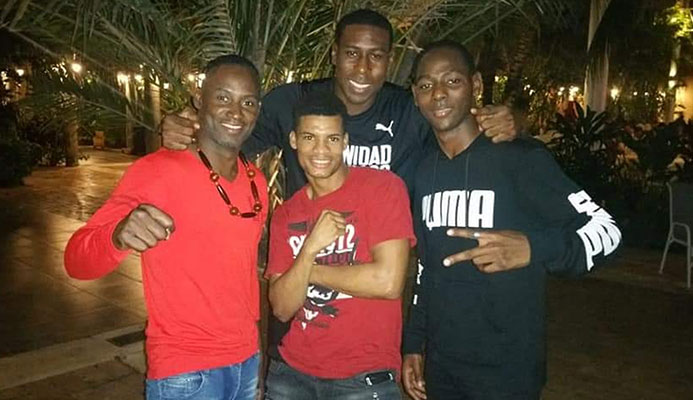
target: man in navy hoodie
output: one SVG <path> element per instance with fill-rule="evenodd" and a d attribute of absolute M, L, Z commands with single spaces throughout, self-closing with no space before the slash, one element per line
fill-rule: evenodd
<path fill-rule="evenodd" d="M 537 141 L 520 139 L 495 145 L 480 132 L 471 111 L 476 93 L 481 92 L 481 80 L 468 51 L 456 42 L 444 41 L 431 44 L 421 53 L 414 70 L 415 76 L 412 88 L 417 106 L 433 128 L 438 143 L 423 158 L 415 175 L 412 201 L 420 261 L 410 315 L 403 337 L 403 379 L 406 390 L 415 399 L 539 399 L 545 382 L 545 290 L 547 275 L 578 276 L 586 273 L 615 251 L 621 241 L 621 233 L 611 216 L 563 173 L 546 149 Z"/>

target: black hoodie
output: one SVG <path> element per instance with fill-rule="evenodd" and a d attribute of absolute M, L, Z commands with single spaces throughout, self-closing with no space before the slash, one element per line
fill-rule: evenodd
<path fill-rule="evenodd" d="M 586 273 L 616 249 L 622 236 L 611 216 L 565 175 L 543 145 L 534 140 L 520 139 L 507 143 L 494 144 L 481 134 L 465 151 L 450 159 L 436 146 L 432 146 L 419 165 L 415 177 L 412 202 L 418 241 L 419 267 L 410 318 L 404 329 L 403 353 L 423 353 L 443 363 L 448 362 L 451 368 L 482 390 L 486 387 L 519 390 L 538 390 L 545 383 L 545 290 L 547 274 L 578 276 Z M 490 274 L 480 272 L 468 261 L 444 268 L 442 261 L 445 257 L 476 246 L 476 240 L 447 237 L 446 230 L 452 227 L 521 231 L 528 236 L 531 249 L 531 263 L 525 268 Z"/>

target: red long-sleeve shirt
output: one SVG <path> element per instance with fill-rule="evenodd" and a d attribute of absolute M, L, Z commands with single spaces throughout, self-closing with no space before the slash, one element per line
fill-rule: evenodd
<path fill-rule="evenodd" d="M 255 180 L 264 207 L 261 215 L 249 220 L 230 215 L 228 209 L 210 180 L 208 171 L 191 151 L 171 151 L 162 149 L 135 162 L 127 171 L 109 199 L 69 241 L 65 253 L 65 267 L 70 276 L 80 279 L 96 279 L 113 271 L 129 252 L 114 248 L 111 237 L 116 226 L 133 208 L 143 203 L 152 204 L 174 218 L 175 230 L 168 241 L 160 241 L 157 246 L 142 253 L 143 282 L 148 316 L 146 349 L 148 358 L 148 378 L 157 379 L 181 373 L 233 364 L 245 360 L 258 350 L 257 323 L 259 316 L 259 287 L 256 270 L 258 245 L 266 217 L 267 201 L 266 180 L 256 168 Z M 253 199 L 248 178 L 239 159 L 237 178 L 232 182 L 219 179 L 232 203 L 243 212 L 252 210 Z"/>

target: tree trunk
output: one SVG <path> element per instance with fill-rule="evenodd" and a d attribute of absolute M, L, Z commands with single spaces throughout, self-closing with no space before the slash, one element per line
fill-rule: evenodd
<path fill-rule="evenodd" d="M 264 73 L 264 65 L 266 57 L 266 47 L 264 41 L 264 37 L 262 37 L 261 28 L 263 25 L 262 21 L 263 1 L 258 0 L 256 4 L 255 17 L 251 42 L 251 52 L 249 57 L 258 70 L 261 80 Z M 269 21 L 265 22 L 269 24 Z"/>
<path fill-rule="evenodd" d="M 79 153 L 78 140 L 79 122 L 73 117 L 68 120 L 64 127 L 65 158 L 65 162 L 68 167 L 78 166 Z"/>
<path fill-rule="evenodd" d="M 146 152 L 151 153 L 157 150 L 161 147 L 161 138 L 158 132 L 158 126 L 161 120 L 160 95 L 160 87 L 154 82 L 147 80 L 145 83 L 145 100 L 148 105 L 147 109 L 148 125 L 153 128 L 146 130 Z"/>
<path fill-rule="evenodd" d="M 131 87 L 129 79 L 123 83 L 125 95 L 127 102 L 125 112 L 125 121 L 124 130 L 125 140 L 124 142 L 126 150 L 125 151 L 129 154 L 133 153 L 134 147 L 134 133 L 132 119 L 132 113 L 133 97 L 131 94 Z"/>
<path fill-rule="evenodd" d="M 392 82 L 401 85 L 407 85 L 413 72 L 412 69 L 418 53 L 417 51 L 409 46 L 407 46 L 402 55 L 399 64 L 395 66 L 396 70 L 392 71 L 391 78 L 392 76 Z M 414 43 L 419 43 L 423 31 L 420 26 L 415 28 L 415 30 L 411 35 L 411 41 Z"/>
<path fill-rule="evenodd" d="M 601 56 L 591 61 L 586 73 L 585 96 L 585 100 L 588 107 L 592 110 L 599 113 L 606 110 L 608 91 L 609 63 L 609 49 L 607 44 L 604 49 Z"/>
<path fill-rule="evenodd" d="M 534 31 L 528 27 L 522 31 L 518 40 L 517 48 L 508 69 L 508 77 L 504 93 L 504 101 L 507 106 L 512 107 L 516 100 L 521 96 L 523 88 L 522 81 L 522 71 L 526 60 L 531 49 L 534 36 Z"/>
<path fill-rule="evenodd" d="M 591 60 L 586 72 L 585 89 L 585 101 L 587 106 L 591 109 L 597 112 L 603 112 L 606 108 L 608 87 L 609 65 L 609 48 L 608 41 L 604 41 L 601 49 L 592 49 L 594 37 L 604 14 L 610 3 L 610 0 L 591 0 L 587 50 L 597 56 Z"/>
<path fill-rule="evenodd" d="M 481 75 L 483 84 L 482 101 L 483 104 L 493 104 L 493 92 L 498 64 L 498 58 L 495 52 L 495 41 L 493 35 L 487 34 L 484 38 L 484 43 L 478 65 L 478 69 Z"/>

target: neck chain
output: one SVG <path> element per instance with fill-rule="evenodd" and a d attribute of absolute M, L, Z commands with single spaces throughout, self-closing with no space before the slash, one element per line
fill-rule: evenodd
<path fill-rule="evenodd" d="M 242 218 L 254 218 L 262 209 L 262 203 L 260 202 L 257 187 L 254 181 L 254 178 L 256 174 L 254 170 L 250 169 L 249 164 L 243 153 L 239 151 L 238 155 L 244 167 L 246 174 L 250 181 L 250 187 L 254 202 L 253 211 L 241 213 L 239 209 L 231 203 L 229 198 L 226 192 L 219 182 L 220 175 L 214 171 L 209 160 L 200 147 L 196 148 L 202 162 L 209 171 L 209 178 L 215 186 L 218 193 L 229 209 L 229 213 L 233 216 L 238 216 Z"/>

